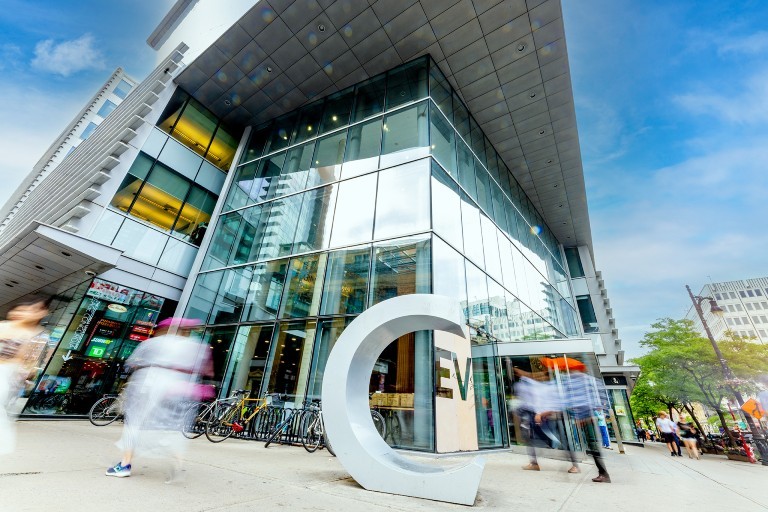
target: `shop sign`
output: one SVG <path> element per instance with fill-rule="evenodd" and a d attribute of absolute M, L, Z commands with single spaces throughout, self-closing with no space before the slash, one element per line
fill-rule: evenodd
<path fill-rule="evenodd" d="M 98 312 L 101 305 L 101 301 L 95 298 L 91 298 L 81 319 L 80 323 L 66 346 L 68 350 L 78 350 L 85 336 L 96 313 Z"/>
<path fill-rule="evenodd" d="M 96 279 L 91 284 L 89 289 L 86 295 L 97 298 L 102 299 L 106 301 L 123 304 L 130 304 L 131 290 L 127 288 Z"/>
<path fill-rule="evenodd" d="M 113 312 L 120 314 L 125 313 L 129 310 L 124 306 L 119 304 L 110 304 L 107 308 Z"/>
<path fill-rule="evenodd" d="M 625 376 L 621 375 L 617 376 L 605 376 L 604 381 L 606 385 L 623 386 L 627 385 L 627 381 Z"/>
<path fill-rule="evenodd" d="M 619 405 L 615 405 L 614 409 L 617 416 L 625 416 L 627 415 L 626 408 L 623 406 Z"/>

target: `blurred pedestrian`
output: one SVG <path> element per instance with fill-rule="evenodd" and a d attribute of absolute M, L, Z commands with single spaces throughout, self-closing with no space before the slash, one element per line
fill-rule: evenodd
<path fill-rule="evenodd" d="M 675 434 L 677 427 L 673 421 L 669 419 L 667 413 L 664 411 L 660 411 L 656 420 L 656 425 L 662 436 L 662 440 L 667 446 L 672 456 L 678 455 L 675 440 Z"/>
<path fill-rule="evenodd" d="M 13 452 L 16 443 L 14 402 L 28 381 L 36 378 L 38 360 L 48 341 L 47 331 L 39 324 L 48 315 L 51 298 L 37 295 L 19 302 L 8 312 L 6 321 L 0 323 L 0 454 L 7 454 Z"/>
<path fill-rule="evenodd" d="M 636 424 L 636 435 L 639 442 L 645 443 L 646 439 L 646 432 L 639 421 Z"/>
<path fill-rule="evenodd" d="M 687 421 L 685 416 L 681 416 L 677 424 L 679 435 L 685 447 L 688 454 L 689 458 L 696 458 L 698 461 L 700 458 L 697 446 L 697 430 L 693 422 Z"/>
<path fill-rule="evenodd" d="M 123 453 L 120 462 L 106 471 L 107 476 L 130 477 L 132 458 L 137 454 L 170 458 L 170 473 L 167 484 L 181 477 L 181 460 L 186 444 L 186 438 L 179 434 L 185 411 L 183 406 L 197 388 L 200 375 L 210 374 L 210 359 L 209 348 L 190 336 L 192 329 L 200 325 L 199 321 L 180 318 L 163 320 L 158 325 L 157 335 L 141 343 L 126 361 L 125 366 L 134 371 L 125 390 L 125 418 L 122 436 L 118 444 Z"/>
<path fill-rule="evenodd" d="M 608 399 L 604 387 L 593 377 L 581 371 L 571 369 L 564 381 L 566 392 L 566 402 L 570 415 L 583 430 L 587 443 L 586 453 L 592 456 L 598 471 L 598 476 L 592 479 L 593 482 L 602 483 L 612 483 L 604 461 L 598 442 L 593 411 L 601 410 L 604 414 L 608 407 Z"/>
<path fill-rule="evenodd" d="M 603 412 L 599 409 L 594 412 L 597 421 L 601 436 L 602 442 L 602 446 L 607 449 L 612 449 L 610 445 L 610 441 L 609 432 L 607 426 L 606 418 Z"/>

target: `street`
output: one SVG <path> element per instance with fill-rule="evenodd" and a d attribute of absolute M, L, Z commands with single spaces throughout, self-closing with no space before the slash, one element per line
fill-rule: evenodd
<path fill-rule="evenodd" d="M 19 447 L 14 454 L 0 458 L 0 486 L 4 511 L 13 512 L 48 510 L 68 511 L 139 510 L 155 511 L 340 510 L 375 512 L 381 510 L 467 510 L 462 506 L 364 491 L 352 480 L 337 461 L 322 450 L 311 455 L 300 447 L 275 446 L 265 449 L 262 443 L 229 440 L 215 445 L 203 438 L 191 441 L 185 460 L 184 481 L 165 485 L 167 461 L 137 458 L 130 479 L 105 478 L 104 471 L 119 458 L 114 443 L 120 435 L 120 425 L 97 428 L 84 421 L 21 421 L 19 426 Z M 743 512 L 768 510 L 768 467 L 730 461 L 721 456 L 705 456 L 699 461 L 668 456 L 662 444 L 649 444 L 644 448 L 629 446 L 624 456 L 615 449 L 606 453 L 613 484 L 595 484 L 590 481 L 596 473 L 593 465 L 584 462 L 581 474 L 567 474 L 568 462 L 540 458 L 541 472 L 524 471 L 520 468 L 528 462 L 525 455 L 508 452 L 486 453 L 487 463 L 475 507 L 490 510 L 582 511 L 675 509 L 689 511 L 730 510 Z"/>

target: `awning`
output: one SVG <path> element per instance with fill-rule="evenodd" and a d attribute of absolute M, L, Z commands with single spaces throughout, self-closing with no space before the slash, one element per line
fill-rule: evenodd
<path fill-rule="evenodd" d="M 115 267 L 122 251 L 113 248 L 51 226 L 34 222 L 6 243 L 0 249 L 0 308 L 29 294 L 38 292 L 53 294 L 78 284 L 91 276 L 99 274 Z"/>

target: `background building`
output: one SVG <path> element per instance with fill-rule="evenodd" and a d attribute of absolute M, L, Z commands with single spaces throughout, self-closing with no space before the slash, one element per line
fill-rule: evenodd
<path fill-rule="evenodd" d="M 215 384 L 222 396 L 237 388 L 291 394 L 293 403 L 318 394 L 326 357 L 344 327 L 365 308 L 396 295 L 435 292 L 457 298 L 472 329 L 472 360 L 465 373 L 476 412 L 473 441 L 483 448 L 510 446 L 520 440 L 521 426 L 514 410 L 516 370 L 547 371 L 544 358 L 569 356 L 600 378 L 600 365 L 620 375 L 622 356 L 609 320 L 602 346 L 583 331 L 574 294 L 578 279 L 570 279 L 563 247 L 585 248 L 580 261 L 592 275 L 591 238 L 560 2 L 458 2 L 238 1 L 224 9 L 219 2 L 179 0 L 149 38 L 160 64 L 74 152 L 34 189 L 0 234 L 0 305 L 39 289 L 59 294 L 51 319 L 51 349 L 24 413 L 82 415 L 100 393 L 117 390 L 125 380 L 122 362 L 164 316 L 181 313 L 205 322 L 202 335 L 214 354 Z M 369 391 L 386 395 L 384 406 L 403 428 L 391 444 L 412 449 L 443 452 L 439 428 L 449 420 L 439 417 L 433 332 L 418 332 L 393 341 L 374 368 Z M 567 415 L 558 428 L 579 443 Z"/>
<path fill-rule="evenodd" d="M 19 210 L 34 188 L 48 175 L 84 140 L 88 138 L 95 129 L 125 98 L 137 83 L 136 80 L 127 75 L 121 68 L 117 68 L 99 90 L 79 113 L 67 126 L 35 165 L 29 174 L 0 210 L 0 233 L 7 226 L 10 220 Z"/>
<path fill-rule="evenodd" d="M 727 330 L 745 339 L 750 339 L 760 343 L 768 343 L 768 277 L 713 283 L 704 285 L 698 295 L 713 297 L 723 310 L 723 315 L 713 315 L 707 307 L 703 307 L 706 321 L 716 340 L 722 340 Z M 694 322 L 695 327 L 704 335 L 704 329 L 695 310 L 691 305 L 685 317 Z"/>

